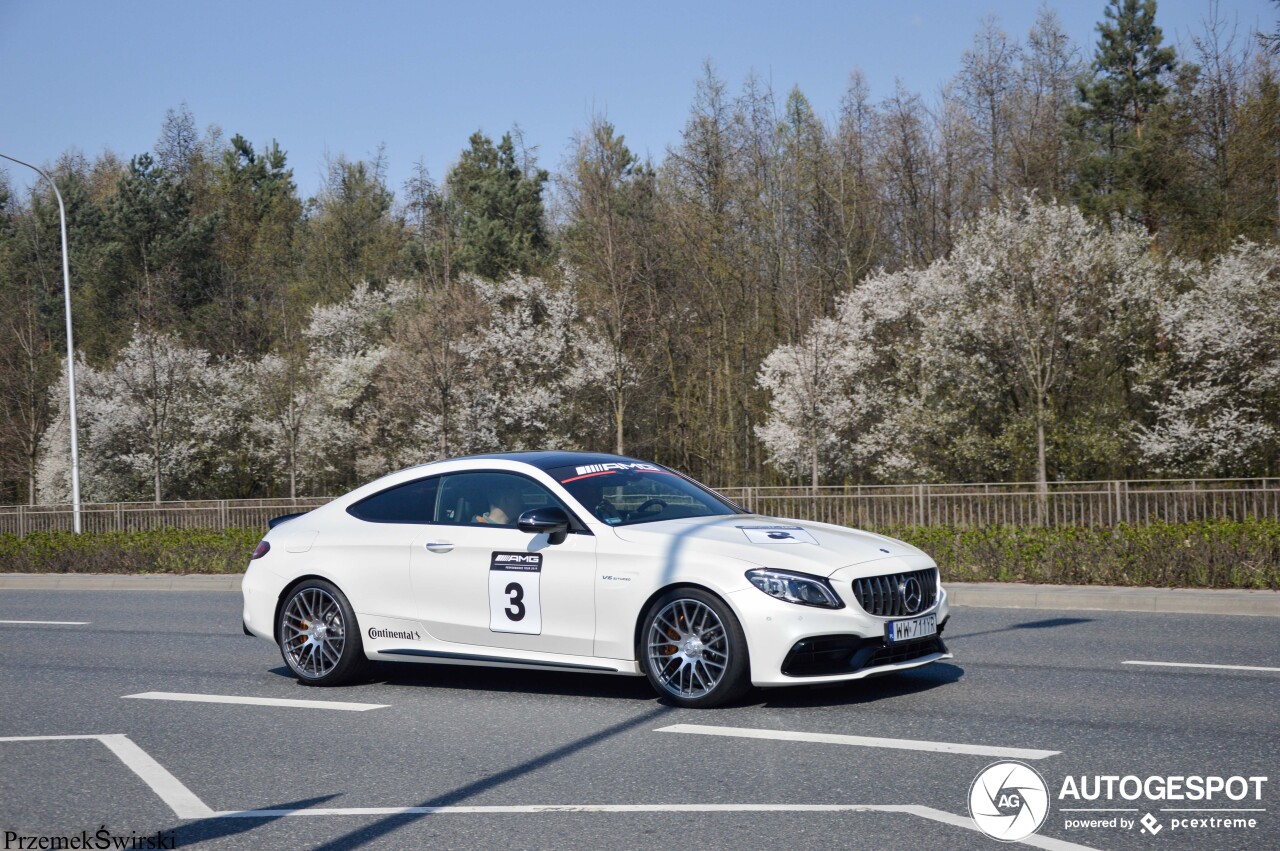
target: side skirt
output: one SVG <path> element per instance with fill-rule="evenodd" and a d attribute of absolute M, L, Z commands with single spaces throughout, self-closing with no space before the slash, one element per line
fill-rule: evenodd
<path fill-rule="evenodd" d="M 641 675 L 638 670 L 615 665 L 602 665 L 523 659 L 454 652 L 426 650 L 414 648 L 394 648 L 375 651 L 374 657 L 410 657 L 415 660 L 452 664 L 474 665 L 509 668 L 532 668 L 567 671 L 631 675 Z"/>

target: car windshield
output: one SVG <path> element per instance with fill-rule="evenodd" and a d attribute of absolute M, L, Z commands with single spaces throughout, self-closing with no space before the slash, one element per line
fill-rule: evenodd
<path fill-rule="evenodd" d="M 638 462 L 621 462 L 556 468 L 547 471 L 601 522 L 617 526 L 681 518 L 733 515 L 743 513 L 740 509 L 688 478 L 654 464 Z"/>

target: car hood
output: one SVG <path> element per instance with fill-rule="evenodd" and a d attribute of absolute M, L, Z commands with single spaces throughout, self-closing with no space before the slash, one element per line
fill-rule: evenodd
<path fill-rule="evenodd" d="M 760 566 L 829 576 L 840 568 L 880 559 L 908 556 L 927 556 L 920 550 L 901 541 L 872 533 L 835 525 L 754 515 L 726 516 L 666 520 L 612 528 L 619 538 L 645 548 L 679 550 L 682 556 L 695 555 L 733 558 Z"/>

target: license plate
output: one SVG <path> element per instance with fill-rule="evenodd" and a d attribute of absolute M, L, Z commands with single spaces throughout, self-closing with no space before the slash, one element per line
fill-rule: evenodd
<path fill-rule="evenodd" d="M 889 643 L 895 643 L 928 637 L 937 633 L 937 621 L 936 614 L 932 614 L 909 620 L 890 621 L 886 626 L 886 638 Z"/>

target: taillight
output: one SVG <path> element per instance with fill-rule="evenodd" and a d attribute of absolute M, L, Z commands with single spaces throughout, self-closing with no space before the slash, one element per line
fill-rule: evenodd
<path fill-rule="evenodd" d="M 270 545 L 268 541 L 262 539 L 256 547 L 252 554 L 251 559 L 254 560 L 258 559 L 266 555 L 270 549 Z"/>

